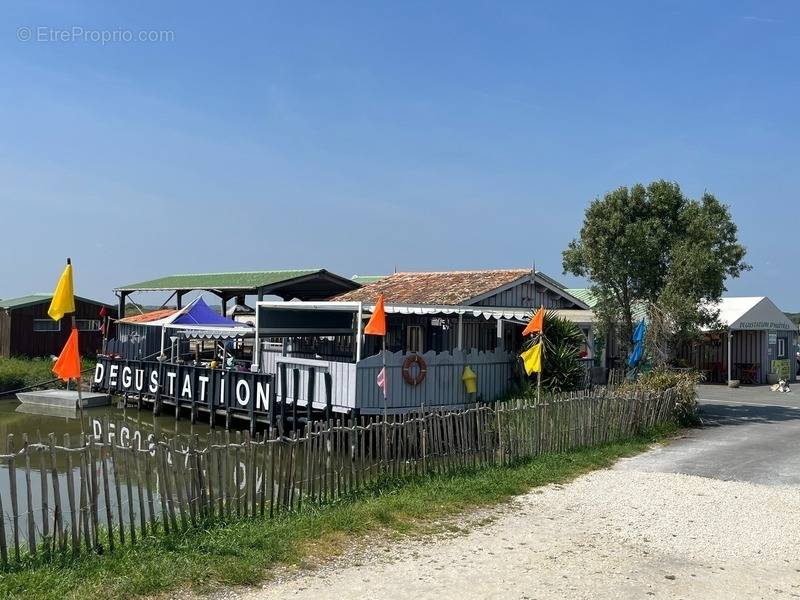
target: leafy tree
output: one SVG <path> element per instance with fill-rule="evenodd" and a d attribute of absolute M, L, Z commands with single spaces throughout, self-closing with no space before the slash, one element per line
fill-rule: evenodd
<path fill-rule="evenodd" d="M 597 301 L 595 309 L 606 329 L 618 323 L 624 351 L 628 348 L 633 329 L 635 311 L 643 308 L 659 321 L 664 344 L 676 341 L 676 337 L 692 334 L 701 326 L 713 324 L 717 316 L 707 305 L 721 298 L 727 277 L 736 277 L 751 267 L 743 261 L 746 251 L 737 241 L 737 228 L 727 207 L 707 192 L 699 201 L 686 198 L 677 183 L 659 180 L 646 185 L 637 184 L 631 188 L 621 187 L 593 201 L 587 209 L 579 238 L 572 240 L 562 255 L 564 272 L 588 278 Z"/>
<path fill-rule="evenodd" d="M 580 363 L 580 350 L 584 339 L 583 334 L 577 324 L 561 317 L 552 311 L 546 311 L 543 324 L 544 356 L 543 354 L 541 381 L 543 389 L 556 393 L 574 390 L 581 386 L 584 376 L 584 370 Z M 525 349 L 529 348 L 537 339 L 532 337 L 523 344 Z"/>

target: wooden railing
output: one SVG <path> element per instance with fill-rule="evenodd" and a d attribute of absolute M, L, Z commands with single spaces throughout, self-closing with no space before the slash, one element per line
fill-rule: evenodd
<path fill-rule="evenodd" d="M 127 426 L 106 422 L 93 425 L 91 433 L 74 440 L 67 436 L 17 440 L 10 434 L 0 465 L 0 558 L 3 566 L 23 564 L 31 558 L 90 552 L 112 552 L 118 547 L 135 544 L 149 536 L 169 534 L 234 518 L 267 518 L 311 504 L 324 503 L 377 484 L 382 478 L 451 472 L 609 442 L 631 436 L 643 428 L 672 421 L 675 393 L 617 395 L 601 390 L 536 400 L 520 399 L 447 412 L 429 411 L 382 418 L 359 417 L 307 423 L 303 429 L 289 432 L 277 426 L 252 436 L 247 432 L 212 432 L 203 441 L 197 436 L 158 439 L 127 434 Z"/>

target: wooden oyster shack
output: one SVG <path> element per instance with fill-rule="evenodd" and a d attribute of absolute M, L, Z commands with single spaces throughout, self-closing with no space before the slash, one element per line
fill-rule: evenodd
<path fill-rule="evenodd" d="M 154 350 L 153 339 L 160 339 L 158 356 L 136 361 L 145 351 L 130 353 L 132 338 L 109 344 L 117 354 L 101 358 L 94 378 L 96 388 L 126 395 L 138 403 L 152 403 L 156 411 L 165 404 L 188 410 L 193 419 L 200 413 L 208 414 L 212 422 L 223 414 L 228 424 L 235 417 L 267 422 L 321 418 L 337 413 L 376 414 L 385 412 L 395 414 L 427 408 L 459 408 L 477 401 L 490 402 L 509 393 L 518 384 L 517 355 L 522 343 L 521 332 L 533 309 L 542 306 L 578 323 L 586 335 L 585 355 L 587 363 L 593 359 L 593 314 L 586 304 L 547 276 L 524 269 L 397 273 L 362 285 L 333 275 L 314 290 L 322 297 L 297 299 L 284 285 L 283 300 L 256 299 L 255 325 L 249 332 L 241 322 L 217 323 L 218 331 L 209 331 L 209 323 L 194 322 L 194 329 L 180 326 L 186 307 L 163 319 L 137 325 L 151 328 L 149 351 Z M 384 295 L 388 326 L 385 357 L 376 338 L 362 334 L 379 293 Z M 197 339 L 212 338 L 217 352 L 204 359 L 197 350 Z M 376 384 L 377 374 L 386 365 L 387 395 Z M 233 358 L 219 365 L 219 348 L 229 348 Z M 162 340 L 177 338 L 168 353 Z M 117 328 L 126 332 L 124 319 Z"/>

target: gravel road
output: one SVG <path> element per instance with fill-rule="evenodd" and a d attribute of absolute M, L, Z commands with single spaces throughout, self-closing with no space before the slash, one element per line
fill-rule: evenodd
<path fill-rule="evenodd" d="M 211 596 L 216 600 L 314 599 L 460 600 L 481 599 L 612 599 L 666 598 L 673 599 L 800 598 L 800 396 L 796 393 L 777 396 L 762 387 L 731 391 L 721 386 L 702 386 L 700 396 L 706 428 L 691 430 L 679 440 L 619 463 L 612 469 L 594 472 L 566 485 L 539 488 L 503 506 L 463 516 L 458 534 L 435 538 L 364 540 L 341 558 L 311 571 L 283 571 L 260 589 L 221 591 Z"/>
<path fill-rule="evenodd" d="M 722 481 L 689 475 L 613 469 L 595 472 L 564 486 L 551 485 L 519 497 L 500 509 L 471 515 L 462 533 L 444 538 L 408 539 L 367 543 L 331 563 L 313 571 L 283 574 L 260 589 L 228 591 L 215 594 L 214 598 L 269 599 L 443 599 L 656 598 L 800 598 L 800 486 L 763 486 L 746 482 Z"/>

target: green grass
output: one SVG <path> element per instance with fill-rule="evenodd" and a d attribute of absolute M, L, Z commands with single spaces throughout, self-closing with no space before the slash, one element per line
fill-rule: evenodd
<path fill-rule="evenodd" d="M 54 379 L 52 371 L 53 361 L 49 358 L 24 358 L 18 357 L 4 358 L 0 357 L 0 395 L 22 388 Z M 82 369 L 89 369 L 94 367 L 94 361 L 82 359 Z M 59 387 L 55 383 L 52 387 Z"/>
<path fill-rule="evenodd" d="M 537 486 L 566 481 L 589 471 L 610 466 L 619 458 L 643 451 L 652 443 L 664 439 L 678 431 L 675 426 L 650 431 L 635 438 L 594 448 L 543 456 L 508 466 L 463 471 L 449 476 L 430 476 L 384 482 L 365 492 L 327 506 L 307 508 L 297 513 L 270 521 L 246 520 L 224 523 L 178 535 L 149 538 L 139 545 L 110 555 L 61 560 L 59 564 L 43 564 L 0 574 L 0 598 L 35 598 L 39 600 L 70 598 L 127 598 L 158 593 L 185 586 L 201 590 L 221 585 L 254 584 L 268 577 L 270 567 L 279 564 L 301 564 L 337 554 L 348 540 L 375 532 L 404 535 L 429 531 L 433 520 L 449 517 L 469 509 L 500 503 Z"/>

